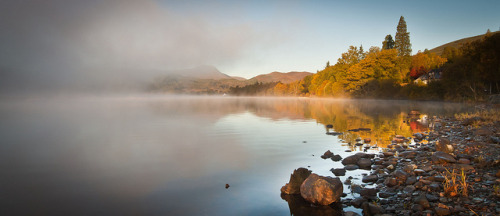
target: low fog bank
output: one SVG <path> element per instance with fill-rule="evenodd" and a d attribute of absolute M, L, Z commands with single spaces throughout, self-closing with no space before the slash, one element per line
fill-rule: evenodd
<path fill-rule="evenodd" d="M 153 0 L 136 1 L 132 0 L 48 0 L 42 1 L 28 0 L 26 1 L 0 1 L 0 93 L 59 92 L 74 91 L 78 92 L 125 91 L 143 91 L 146 84 L 156 77 L 167 74 L 171 71 L 195 67 L 199 65 L 212 65 L 234 60 L 240 56 L 243 49 L 254 41 L 253 31 L 246 24 L 234 25 L 222 25 L 205 22 L 203 15 L 185 14 L 177 13 L 169 7 L 169 1 L 161 3 Z"/>

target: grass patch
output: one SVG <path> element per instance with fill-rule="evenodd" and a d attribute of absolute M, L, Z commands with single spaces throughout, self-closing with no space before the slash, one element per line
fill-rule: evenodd
<path fill-rule="evenodd" d="M 451 172 L 447 169 L 446 170 L 446 171 L 442 173 L 445 179 L 443 183 L 444 191 L 446 195 L 450 197 L 454 197 L 458 195 L 467 196 L 468 196 L 469 192 L 469 188 L 471 188 L 471 185 L 467 182 L 467 178 L 466 174 L 463 169 L 458 173 L 457 174 L 453 168 Z"/>
<path fill-rule="evenodd" d="M 469 122 L 470 125 L 491 124 L 495 124 L 493 123 L 500 121 L 500 109 L 484 109 L 475 112 L 469 113 L 465 113 L 455 114 L 455 118 L 459 120 Z"/>

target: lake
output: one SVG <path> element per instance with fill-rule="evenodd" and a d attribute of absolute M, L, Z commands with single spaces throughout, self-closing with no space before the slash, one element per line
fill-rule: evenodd
<path fill-rule="evenodd" d="M 2 171 L 0 179 L 0 215 L 276 215 L 325 214 L 338 209 L 315 208 L 296 199 L 287 199 L 280 197 L 280 189 L 289 179 L 294 168 L 305 167 L 320 175 L 334 176 L 329 169 L 343 167 L 341 163 L 319 157 L 327 150 L 345 157 L 358 151 L 377 152 L 387 146 L 397 134 L 410 138 L 413 133 L 429 131 L 433 124 L 433 116 L 447 116 L 471 109 L 461 104 L 429 102 L 325 99 L 303 98 L 274 98 L 132 95 L 128 96 L 103 96 L 3 98 L 0 102 L 0 164 Z M 360 179 L 368 170 L 354 170 L 339 178 L 343 181 L 349 176 Z M 353 145 L 358 138 L 370 138 L 373 142 L 364 146 Z M 348 187 L 344 185 L 344 193 L 353 198 Z M 362 212 L 350 207 L 342 210 Z M 371 130 L 353 130 L 367 127 Z"/>

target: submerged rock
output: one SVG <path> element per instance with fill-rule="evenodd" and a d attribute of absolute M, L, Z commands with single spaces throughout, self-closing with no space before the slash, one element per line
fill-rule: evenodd
<path fill-rule="evenodd" d="M 285 194 L 300 194 L 300 188 L 302 184 L 309 176 L 312 172 L 312 171 L 305 168 L 299 168 L 295 170 L 294 171 L 290 177 L 289 183 L 287 183 L 281 188 L 281 192 Z"/>
<path fill-rule="evenodd" d="M 332 203 L 341 201 L 341 197 L 343 193 L 343 185 L 340 179 L 336 178 L 320 176 L 313 173 L 304 181 L 300 187 L 300 193 L 303 198 L 308 201 L 314 204 L 323 205 L 328 205 Z"/>

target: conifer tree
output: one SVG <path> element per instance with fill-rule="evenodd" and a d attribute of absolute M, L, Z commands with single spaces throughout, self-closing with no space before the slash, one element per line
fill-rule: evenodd
<path fill-rule="evenodd" d="M 382 44 L 382 49 L 384 50 L 389 49 L 393 49 L 394 47 L 394 41 L 391 35 L 390 34 L 386 36 L 385 39 Z"/>
<path fill-rule="evenodd" d="M 410 56 L 412 51 L 411 46 L 409 32 L 407 32 L 407 25 L 405 21 L 403 16 L 401 16 L 397 27 L 397 31 L 395 37 L 395 44 L 394 48 L 398 50 L 398 55 L 401 56 Z"/>

